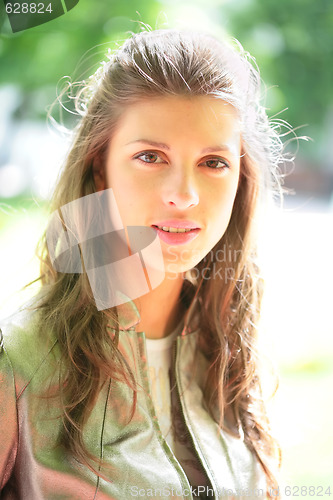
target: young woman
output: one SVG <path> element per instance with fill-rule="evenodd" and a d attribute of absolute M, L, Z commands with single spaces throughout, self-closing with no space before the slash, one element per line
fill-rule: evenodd
<path fill-rule="evenodd" d="M 260 387 L 256 334 L 263 285 L 257 264 L 255 228 L 259 206 L 278 185 L 276 172 L 281 156 L 281 144 L 259 102 L 261 78 L 244 54 L 206 35 L 170 30 L 160 30 L 134 35 L 104 63 L 77 98 L 77 107 L 82 117 L 67 161 L 54 194 L 50 222 L 43 242 L 40 293 L 33 306 L 13 326 L 5 328 L 1 352 L 1 419 L 0 484 L 1 498 L 33 500 L 163 498 L 256 498 L 279 495 L 274 474 L 278 449 L 270 434 Z"/>

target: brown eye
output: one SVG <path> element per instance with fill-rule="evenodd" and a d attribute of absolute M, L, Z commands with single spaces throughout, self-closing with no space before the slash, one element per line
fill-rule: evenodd
<path fill-rule="evenodd" d="M 135 156 L 135 159 L 137 159 L 145 163 L 160 163 L 163 161 L 157 153 L 147 151 L 149 152 L 143 152 Z"/>
<path fill-rule="evenodd" d="M 223 170 L 230 167 L 227 161 L 221 158 L 210 158 L 201 163 L 200 165 L 204 165 L 213 170 Z"/>

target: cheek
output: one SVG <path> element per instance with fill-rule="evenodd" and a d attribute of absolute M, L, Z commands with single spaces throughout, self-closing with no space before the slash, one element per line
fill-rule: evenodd
<path fill-rule="evenodd" d="M 120 206 L 121 205 L 132 204 L 136 196 L 135 184 L 131 178 L 127 176 L 120 166 L 116 170 L 113 166 L 107 170 L 107 186 L 112 189 L 115 197 Z"/>
<path fill-rule="evenodd" d="M 210 210 L 223 220 L 230 216 L 232 211 L 237 192 L 238 184 L 238 177 L 230 179 L 221 189 L 216 190 L 215 194 L 210 197 Z"/>
<path fill-rule="evenodd" d="M 135 196 L 136 200 L 140 195 L 143 196 L 145 192 L 149 191 L 149 183 L 145 177 L 141 175 L 136 175 L 136 172 L 131 171 L 126 164 L 123 165 L 118 162 L 117 167 L 111 166 L 109 164 L 107 171 L 107 179 L 108 187 L 112 188 L 116 192 L 128 198 Z"/>
<path fill-rule="evenodd" d="M 237 191 L 237 181 L 231 183 L 226 189 L 220 190 L 213 196 L 211 198 L 210 209 L 211 219 L 213 223 L 213 227 L 214 239 L 217 241 L 222 237 L 228 226 L 232 213 Z"/>
<path fill-rule="evenodd" d="M 109 170 L 107 179 L 108 181 L 108 187 L 112 189 L 120 214 L 122 220 L 125 225 L 131 225 L 137 223 L 151 211 L 149 207 L 150 207 L 153 201 L 153 193 L 149 188 L 149 183 L 145 182 L 142 178 L 132 174 L 128 175 L 125 168 L 122 171 L 120 167 L 119 170 Z"/>

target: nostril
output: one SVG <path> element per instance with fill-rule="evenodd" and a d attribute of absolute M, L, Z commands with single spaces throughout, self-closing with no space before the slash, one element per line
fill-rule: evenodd
<path fill-rule="evenodd" d="M 172 206 L 176 206 L 179 209 L 184 209 L 192 207 L 197 205 L 199 201 L 199 197 L 196 193 L 190 194 L 178 194 L 174 193 L 174 194 L 168 196 L 169 200 L 168 199 L 168 204 Z"/>

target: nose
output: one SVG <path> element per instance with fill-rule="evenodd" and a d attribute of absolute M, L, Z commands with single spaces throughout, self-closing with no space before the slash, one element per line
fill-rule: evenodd
<path fill-rule="evenodd" d="M 181 171 L 169 176 L 168 182 L 163 192 L 163 199 L 166 205 L 175 207 L 181 210 L 197 206 L 199 202 L 199 195 L 198 188 L 192 174 L 185 171 Z"/>

